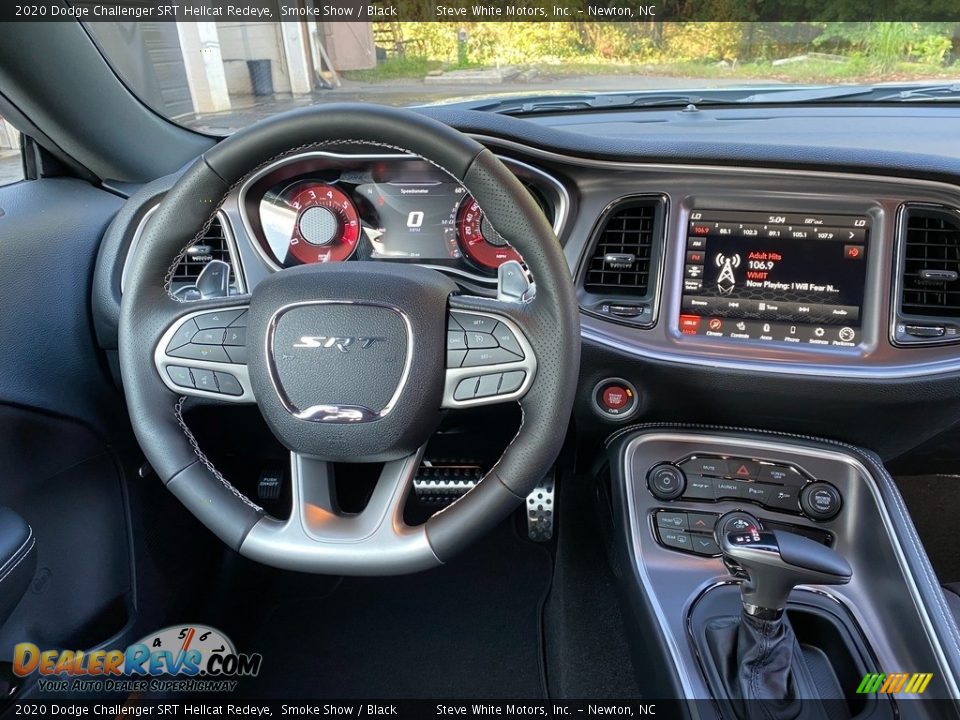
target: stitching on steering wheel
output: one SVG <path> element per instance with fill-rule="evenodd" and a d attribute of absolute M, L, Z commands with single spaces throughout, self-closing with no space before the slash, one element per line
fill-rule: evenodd
<path fill-rule="evenodd" d="M 311 143 L 292 148 L 268 159 L 258 165 L 229 186 L 200 230 L 181 250 L 175 257 L 165 276 L 164 287 L 169 297 L 180 304 L 188 301 L 173 294 L 172 289 L 172 281 L 177 267 L 185 256 L 189 248 L 202 239 L 209 229 L 228 196 L 240 185 L 253 175 L 265 167 L 291 155 L 305 151 L 344 145 L 364 145 L 389 149 L 412 155 L 432 165 L 445 173 L 459 183 L 460 181 L 453 172 L 434 161 L 408 149 L 387 143 L 366 140 L 350 139 L 345 139 Z"/>
<path fill-rule="evenodd" d="M 222 475 L 200 448 L 198 442 L 186 424 L 182 414 L 182 409 L 187 397 L 181 396 L 173 408 L 177 422 L 191 445 L 198 459 L 207 469 L 224 487 L 250 507 L 259 512 L 263 512 L 263 508 L 255 503 L 246 495 L 240 491 Z"/>

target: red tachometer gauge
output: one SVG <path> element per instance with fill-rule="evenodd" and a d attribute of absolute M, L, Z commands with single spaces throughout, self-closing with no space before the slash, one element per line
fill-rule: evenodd
<path fill-rule="evenodd" d="M 462 200 L 457 213 L 457 222 L 458 240 L 466 257 L 479 266 L 488 269 L 495 270 L 506 261 L 513 260 L 521 261 L 520 256 L 492 226 L 474 199 L 468 196 Z"/>
<path fill-rule="evenodd" d="M 304 183 L 291 189 L 295 191 L 283 199 L 287 206 L 297 213 L 288 248 L 289 254 L 299 262 L 306 264 L 344 261 L 349 258 L 355 250 L 360 236 L 361 225 L 357 208 L 345 193 L 330 185 L 315 183 Z"/>

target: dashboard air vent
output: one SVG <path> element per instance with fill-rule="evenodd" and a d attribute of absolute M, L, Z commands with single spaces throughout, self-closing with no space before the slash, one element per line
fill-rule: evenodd
<path fill-rule="evenodd" d="M 609 213 L 597 236 L 596 244 L 586 272 L 585 287 L 588 292 L 599 294 L 613 292 L 619 294 L 645 296 L 649 289 L 655 231 L 659 201 L 655 199 L 644 199 L 625 202 Z"/>
<path fill-rule="evenodd" d="M 232 265 L 228 245 L 221 220 L 218 216 L 213 221 L 204 237 L 188 249 L 186 255 L 176 268 L 173 278 L 173 284 L 192 284 L 211 260 L 220 260 Z M 234 274 L 236 268 L 232 268 Z"/>
<path fill-rule="evenodd" d="M 654 323 L 663 235 L 666 200 L 661 196 L 647 196 L 630 197 L 617 203 L 602 216 L 593 237 L 590 253 L 584 268 L 582 289 L 579 294 L 581 306 L 584 310 L 626 323 L 648 327 Z"/>
<path fill-rule="evenodd" d="M 899 296 L 894 304 L 893 313 L 892 342 L 899 346 L 951 343 L 960 342 L 960 210 L 940 206 L 913 204 L 902 207 L 899 223 L 898 276 Z"/>

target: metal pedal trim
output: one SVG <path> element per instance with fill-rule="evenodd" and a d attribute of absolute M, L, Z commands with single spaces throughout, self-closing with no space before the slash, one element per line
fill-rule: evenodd
<path fill-rule="evenodd" d="M 539 483 L 527 497 L 526 501 L 528 538 L 536 542 L 546 542 L 551 540 L 553 536 L 555 509 L 555 481 L 553 476 L 548 476 Z"/>

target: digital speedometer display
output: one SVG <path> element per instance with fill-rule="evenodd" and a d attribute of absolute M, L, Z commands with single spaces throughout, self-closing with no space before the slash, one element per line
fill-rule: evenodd
<path fill-rule="evenodd" d="M 456 211 L 464 192 L 459 183 L 436 181 L 400 181 L 362 183 L 356 187 L 357 194 L 371 205 L 379 222 L 367 234 L 372 246 L 372 258 L 432 260 L 459 258 L 461 254 L 457 241 Z"/>

